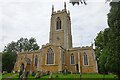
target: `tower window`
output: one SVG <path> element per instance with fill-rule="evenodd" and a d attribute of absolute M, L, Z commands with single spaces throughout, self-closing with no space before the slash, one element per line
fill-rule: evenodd
<path fill-rule="evenodd" d="M 86 53 L 84 53 L 84 65 L 88 65 L 88 57 Z"/>
<path fill-rule="evenodd" d="M 56 30 L 62 29 L 61 28 L 61 20 L 58 16 L 56 23 Z"/>
<path fill-rule="evenodd" d="M 47 59 L 46 64 L 54 64 L 54 54 L 52 49 L 50 49 L 52 48 L 48 49 L 47 54 Z"/>
<path fill-rule="evenodd" d="M 72 53 L 70 57 L 71 61 L 70 59 L 72 65 L 73 63 L 74 65 L 74 55 Z"/>

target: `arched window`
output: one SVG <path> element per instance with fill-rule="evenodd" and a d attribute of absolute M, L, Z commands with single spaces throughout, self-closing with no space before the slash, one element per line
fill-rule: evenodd
<path fill-rule="evenodd" d="M 71 61 L 70 59 L 72 65 L 73 63 L 74 65 L 74 55 L 72 53 L 70 57 Z"/>
<path fill-rule="evenodd" d="M 36 54 L 35 59 L 35 65 L 37 68 L 38 60 L 38 56 Z"/>
<path fill-rule="evenodd" d="M 58 16 L 56 23 L 56 30 L 62 29 L 61 28 L 61 20 Z"/>
<path fill-rule="evenodd" d="M 52 49 L 50 49 L 52 48 L 48 49 L 47 54 L 47 59 L 46 64 L 54 64 L 54 53 Z"/>
<path fill-rule="evenodd" d="M 84 65 L 88 65 L 88 57 L 86 53 L 84 53 Z"/>

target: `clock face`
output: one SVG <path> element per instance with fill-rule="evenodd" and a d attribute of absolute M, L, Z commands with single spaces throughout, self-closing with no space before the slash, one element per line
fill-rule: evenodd
<path fill-rule="evenodd" d="M 57 37 L 57 40 L 60 40 L 60 37 Z"/>

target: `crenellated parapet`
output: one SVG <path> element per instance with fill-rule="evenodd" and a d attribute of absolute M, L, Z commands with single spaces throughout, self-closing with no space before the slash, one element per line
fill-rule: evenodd
<path fill-rule="evenodd" d="M 70 11 L 69 10 L 67 11 L 66 7 L 66 3 L 64 3 L 64 9 L 60 10 L 54 11 L 54 5 L 52 5 L 52 15 L 55 15 L 63 13 L 67 13 L 67 14 L 70 18 Z"/>

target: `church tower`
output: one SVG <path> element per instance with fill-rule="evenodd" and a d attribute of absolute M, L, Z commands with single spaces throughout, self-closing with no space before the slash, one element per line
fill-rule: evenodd
<path fill-rule="evenodd" d="M 67 11 L 66 7 L 66 3 L 64 3 L 64 9 L 60 11 L 61 10 L 56 11 L 58 12 L 54 11 L 54 6 L 52 6 L 52 12 L 51 19 L 50 30 L 50 34 L 49 43 L 60 45 L 64 47 L 66 49 L 72 48 L 72 42 L 71 27 L 70 13 L 71 12 Z"/>

